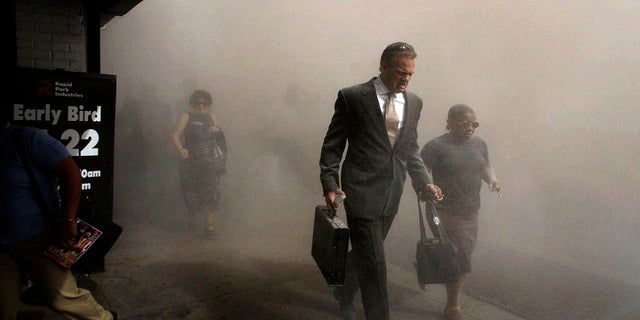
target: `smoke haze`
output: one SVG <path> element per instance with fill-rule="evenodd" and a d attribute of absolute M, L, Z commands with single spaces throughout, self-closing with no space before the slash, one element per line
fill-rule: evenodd
<path fill-rule="evenodd" d="M 308 254 L 313 208 L 322 202 L 318 162 L 322 140 L 331 116 L 337 90 L 376 77 L 381 50 L 390 43 L 403 40 L 413 45 L 418 53 L 416 72 L 408 88 L 425 99 L 419 129 L 419 146 L 444 132 L 447 108 L 462 102 L 474 108 L 481 126 L 475 133 L 487 141 L 491 160 L 506 193 L 502 200 L 483 187 L 480 230 L 477 255 L 505 248 L 640 287 L 640 203 L 639 134 L 640 106 L 640 2 L 636 1 L 470 1 L 231 1 L 194 0 L 188 1 L 145 0 L 124 16 L 111 20 L 101 32 L 101 73 L 117 75 L 116 165 L 114 217 L 121 219 L 137 207 L 169 216 L 183 210 L 177 176 L 177 156 L 169 141 L 170 132 L 180 113 L 188 110 L 187 96 L 196 88 L 212 92 L 213 110 L 222 122 L 230 148 L 228 171 L 222 189 L 229 228 L 247 224 L 257 226 L 272 223 L 274 232 L 257 233 L 246 242 L 270 244 L 275 237 L 295 239 L 301 247 L 289 249 Z M 408 182 L 399 212 L 386 245 L 398 249 L 387 260 L 409 264 L 418 235 L 415 198 Z M 133 193 L 151 198 L 157 207 L 136 206 Z M 165 220 L 175 224 L 176 217 Z"/>

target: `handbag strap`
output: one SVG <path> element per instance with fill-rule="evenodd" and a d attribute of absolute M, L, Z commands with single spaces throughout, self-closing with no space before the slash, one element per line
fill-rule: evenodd
<path fill-rule="evenodd" d="M 428 206 L 431 212 L 431 216 L 433 223 L 436 227 L 438 235 L 434 234 L 434 236 L 443 239 L 447 238 L 446 230 L 441 226 L 441 220 L 433 203 L 429 201 L 425 201 L 425 211 Z M 423 216 L 422 211 L 422 207 L 420 203 L 420 199 L 418 198 L 419 217 L 420 227 L 420 237 L 422 241 L 426 240 L 426 230 Z M 425 212 L 425 216 L 428 214 Z"/>

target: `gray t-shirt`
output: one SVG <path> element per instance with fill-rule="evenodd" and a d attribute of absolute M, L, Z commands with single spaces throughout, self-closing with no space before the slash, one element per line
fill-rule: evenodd
<path fill-rule="evenodd" d="M 467 141 L 461 144 L 454 143 L 448 134 L 443 134 L 425 144 L 421 152 L 421 156 L 426 166 L 431 169 L 434 184 L 440 187 L 444 195 L 444 199 L 435 206 L 449 213 L 455 214 L 455 211 L 462 209 L 478 210 L 480 206 L 480 192 L 482 185 L 482 178 L 485 167 L 490 166 L 487 144 L 480 138 L 474 135 Z"/>

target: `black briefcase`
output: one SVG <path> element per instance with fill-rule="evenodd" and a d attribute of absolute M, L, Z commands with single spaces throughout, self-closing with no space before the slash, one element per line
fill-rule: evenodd
<path fill-rule="evenodd" d="M 99 226 L 99 227 L 103 232 L 101 236 L 89 249 L 72 267 L 73 271 L 78 274 L 90 274 L 94 272 L 105 272 L 105 257 L 120 236 L 124 229 L 118 224 L 112 221 L 108 222 Z"/>
<path fill-rule="evenodd" d="M 118 239 L 123 231 L 123 227 L 108 218 L 105 213 L 100 211 L 101 208 L 95 206 L 93 200 L 88 196 L 82 197 L 78 212 L 78 217 L 90 223 L 103 232 L 96 242 L 88 250 L 71 268 L 77 274 L 90 274 L 94 272 L 101 272 L 105 271 L 105 263 L 104 258 Z"/>
<path fill-rule="evenodd" d="M 315 209 L 315 214 L 311 254 L 329 286 L 340 286 L 344 284 L 349 238 L 349 230 L 346 224 L 336 216 L 336 212 L 323 205 L 318 205 Z"/>

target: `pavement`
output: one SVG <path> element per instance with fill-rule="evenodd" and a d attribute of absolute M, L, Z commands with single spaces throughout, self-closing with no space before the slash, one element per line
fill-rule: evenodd
<path fill-rule="evenodd" d="M 94 277 L 101 284 L 97 295 L 125 319 L 333 319 L 339 319 L 338 306 L 331 296 L 331 288 L 327 286 L 314 263 L 307 257 L 291 257 L 285 248 L 268 256 L 263 252 L 252 251 L 246 248 L 239 250 L 232 245 L 214 241 L 201 243 L 195 251 L 185 254 L 179 248 L 189 247 L 193 249 L 193 238 L 185 237 L 180 241 L 178 246 L 166 251 L 157 246 L 158 251 L 141 256 L 124 254 L 117 258 L 112 258 L 113 264 L 109 271 Z M 389 264 L 389 289 L 392 319 L 442 319 L 441 313 L 446 299 L 443 285 L 432 285 L 425 292 L 418 288 L 415 274 L 393 264 Z M 515 320 L 521 318 L 491 305 L 470 297 L 464 297 L 465 312 L 472 319 Z M 360 319 L 364 319 L 359 299 L 356 303 Z"/>
<path fill-rule="evenodd" d="M 123 226 L 124 231 L 105 259 L 105 271 L 90 274 L 97 286 L 93 293 L 96 299 L 108 309 L 117 311 L 121 320 L 207 320 L 211 319 L 240 320 L 250 319 L 315 320 L 340 319 L 338 306 L 311 255 L 311 235 L 314 207 L 321 199 L 314 197 L 274 201 L 270 198 L 275 192 L 259 197 L 260 190 L 253 189 L 251 200 L 223 201 L 214 238 L 203 238 L 198 227 L 190 227 L 176 197 L 154 198 L 160 205 L 137 201 L 119 201 L 115 207 L 114 221 Z M 462 300 L 463 311 L 469 320 L 640 320 L 640 287 L 559 264 L 553 261 L 487 245 L 481 242 L 474 255 L 474 269 L 467 279 Z M 415 242 L 419 236 L 412 209 L 399 214 L 385 243 L 391 318 L 395 320 L 441 320 L 446 299 L 444 285 L 429 285 L 425 292 L 419 288 L 414 267 Z M 44 307 L 22 305 L 19 320 L 65 319 Z M 357 296 L 355 303 L 359 320 L 364 319 L 361 301 Z M 230 187 L 229 194 L 238 194 L 238 199 L 250 199 Z M 480 238 L 488 239 L 485 231 Z M 137 197 L 137 192 L 130 192 L 132 197 Z"/>
<path fill-rule="evenodd" d="M 90 276 L 98 284 L 93 293 L 97 300 L 107 308 L 117 311 L 120 319 L 136 320 L 217 319 L 241 320 L 246 319 L 340 319 L 338 305 L 332 297 L 331 292 L 310 254 L 311 242 L 309 231 L 312 227 L 311 215 L 285 219 L 277 216 L 256 218 L 233 216 L 221 221 L 217 234 L 212 239 L 204 238 L 198 231 L 188 227 L 179 215 L 151 216 L 147 214 L 113 219 L 124 227 L 124 232 L 105 259 L 106 270 Z M 415 272 L 409 267 L 390 262 L 388 266 L 388 286 L 392 319 L 443 319 L 442 312 L 446 300 L 444 285 L 430 285 L 425 292 L 419 288 Z M 469 320 L 518 320 L 524 318 L 470 296 L 463 296 L 463 309 Z M 20 319 L 63 319 L 44 307 L 22 305 Z M 360 297 L 355 302 L 359 319 L 364 319 Z M 308 225 L 302 230 L 301 225 Z"/>

